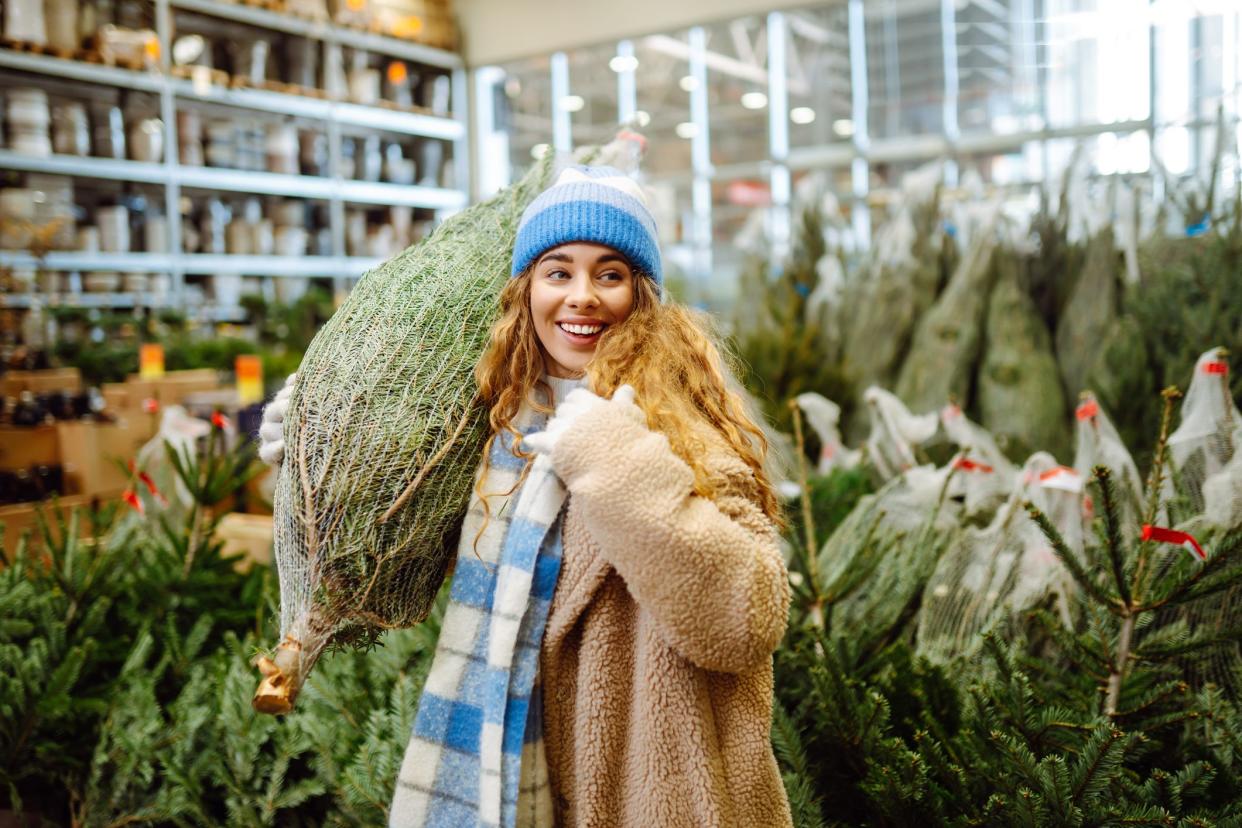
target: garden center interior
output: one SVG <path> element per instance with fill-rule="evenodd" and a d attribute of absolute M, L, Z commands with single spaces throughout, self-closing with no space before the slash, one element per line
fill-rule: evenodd
<path fill-rule="evenodd" d="M 346 355 L 332 381 L 352 382 L 388 356 L 410 382 L 451 384 L 473 408 L 453 409 L 438 392 L 357 386 L 454 444 L 475 405 L 475 337 L 435 372 L 393 351 L 428 348 L 424 304 L 382 322 L 397 344 L 371 353 L 360 316 L 458 275 L 490 291 L 455 328 L 489 329 L 523 209 L 565 163 L 610 163 L 635 180 L 656 223 L 665 299 L 700 311 L 729 352 L 730 386 L 765 436 L 765 474 L 781 497 L 780 541 L 791 583 L 790 628 L 775 655 L 774 752 L 795 825 L 1235 825 L 1242 814 L 1242 460 L 1242 0 L 629 0 L 0 0 L 0 825 L 383 825 L 436 639 L 444 598 L 424 623 L 368 615 L 341 622 L 289 716 L 253 713 L 254 659 L 287 636 L 291 578 L 325 595 L 281 524 L 311 498 L 306 468 L 257 459 L 264 410 L 294 373 L 292 410 L 305 410 L 331 347 Z M 336 425 L 364 442 L 388 423 Z M 405 463 L 439 462 L 433 438 Z"/>

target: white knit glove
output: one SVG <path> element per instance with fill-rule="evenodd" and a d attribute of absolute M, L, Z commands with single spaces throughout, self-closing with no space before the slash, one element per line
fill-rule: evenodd
<path fill-rule="evenodd" d="M 258 453 L 261 460 L 271 466 L 279 466 L 282 462 L 285 450 L 283 435 L 284 421 L 288 408 L 296 373 L 289 376 L 284 385 L 271 402 L 264 408 L 262 422 L 259 429 L 260 447 Z"/>
<path fill-rule="evenodd" d="M 527 450 L 540 454 L 551 455 L 562 436 L 581 418 L 589 414 L 596 406 L 605 405 L 611 402 L 584 388 L 577 388 L 569 393 L 557 407 L 553 416 L 546 425 L 544 430 L 527 435 L 522 438 L 521 445 Z M 611 401 L 634 405 L 635 392 L 632 386 L 623 385 L 615 391 Z"/>

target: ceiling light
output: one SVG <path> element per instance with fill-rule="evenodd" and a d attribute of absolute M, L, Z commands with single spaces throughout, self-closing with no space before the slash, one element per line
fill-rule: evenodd
<path fill-rule="evenodd" d="M 796 107 L 790 110 L 790 118 L 793 123 L 802 125 L 812 123 L 815 119 L 815 114 L 814 110 L 808 107 Z"/>
<path fill-rule="evenodd" d="M 756 110 L 764 108 L 767 104 L 767 96 L 762 92 L 753 91 L 745 93 L 741 97 L 741 105 L 747 109 Z"/>
<path fill-rule="evenodd" d="M 560 105 L 563 110 L 571 113 L 580 111 L 584 108 L 585 102 L 581 96 L 575 95 L 566 95 L 560 101 Z"/>
<path fill-rule="evenodd" d="M 854 125 L 852 120 L 848 119 L 838 119 L 833 124 L 833 130 L 838 136 L 847 137 L 854 135 Z"/>
<path fill-rule="evenodd" d="M 609 66 L 611 70 L 617 73 L 630 72 L 634 71 L 638 65 L 638 59 L 631 55 L 618 55 L 611 58 L 609 62 Z"/>
<path fill-rule="evenodd" d="M 649 113 L 643 110 L 637 110 L 634 117 L 636 122 L 639 127 L 645 127 L 649 125 L 651 121 L 651 117 Z"/>
<path fill-rule="evenodd" d="M 698 133 L 698 129 L 697 125 L 691 122 L 682 122 L 677 125 L 675 129 L 677 135 L 681 138 L 689 140 L 694 138 Z"/>
<path fill-rule="evenodd" d="M 696 78 L 690 75 L 687 75 L 680 78 L 679 85 L 682 90 L 686 92 L 691 92 L 698 88 L 698 82 Z"/>
<path fill-rule="evenodd" d="M 550 149 L 550 145 L 546 143 L 535 144 L 531 149 L 530 153 L 533 159 L 538 160 L 543 158 L 547 154 Z"/>

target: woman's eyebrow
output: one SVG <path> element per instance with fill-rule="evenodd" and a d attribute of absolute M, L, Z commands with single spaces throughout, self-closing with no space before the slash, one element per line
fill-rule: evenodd
<path fill-rule="evenodd" d="M 573 258 L 569 255 L 565 253 L 557 253 L 556 252 L 546 254 L 540 258 L 539 262 L 541 263 L 545 261 L 558 261 L 566 263 L 573 263 Z"/>
<path fill-rule="evenodd" d="M 597 264 L 600 264 L 608 262 L 617 262 L 624 264 L 628 267 L 629 263 L 625 257 L 617 254 L 604 254 L 597 260 Z"/>

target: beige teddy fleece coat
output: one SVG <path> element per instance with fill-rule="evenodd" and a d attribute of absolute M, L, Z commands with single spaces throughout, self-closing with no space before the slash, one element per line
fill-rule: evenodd
<path fill-rule="evenodd" d="M 643 413 L 632 404 L 612 400 L 569 428 L 552 452 L 552 462 L 570 494 L 563 526 L 564 557 L 541 652 L 546 750 L 558 827 L 605 828 L 609 826 L 762 828 L 791 825 L 790 809 L 769 740 L 773 686 L 772 654 L 786 629 L 789 598 L 788 578 L 772 524 L 757 505 L 757 485 L 748 467 L 720 441 L 704 457 L 717 494 L 712 500 L 693 494 L 693 470 L 673 453 L 665 436 L 648 430 Z"/>

